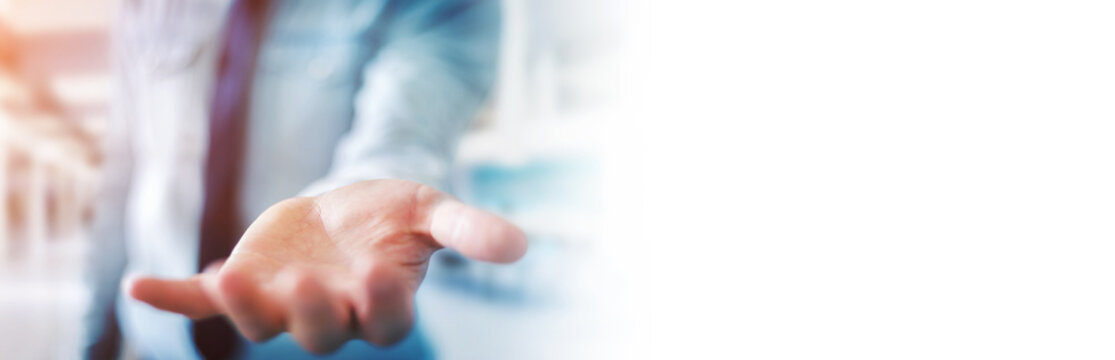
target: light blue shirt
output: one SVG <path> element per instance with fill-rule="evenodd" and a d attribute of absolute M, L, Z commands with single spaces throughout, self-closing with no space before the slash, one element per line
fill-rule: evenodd
<path fill-rule="evenodd" d="M 251 100 L 240 209 L 244 219 L 253 219 L 275 202 L 294 196 L 319 194 L 357 181 L 380 178 L 400 178 L 442 187 L 459 138 L 486 99 L 494 81 L 499 42 L 500 12 L 498 1 L 443 0 L 383 1 L 276 0 L 265 40 L 261 44 Z M 123 335 L 143 358 L 197 358 L 186 317 L 157 310 L 121 295 L 120 280 L 133 273 L 183 279 L 196 273 L 203 180 L 208 138 L 207 125 L 221 28 L 230 0 L 122 0 L 115 47 L 116 97 L 106 139 L 103 190 L 99 203 L 87 278 L 92 291 L 85 325 L 87 345 L 105 338 L 110 311 L 115 306 Z M 275 349 L 288 349 L 279 353 L 299 355 L 286 336 L 262 346 L 252 346 L 252 353 L 264 357 Z M 421 340 L 411 340 L 381 355 L 420 354 Z M 367 345 L 351 343 L 341 352 L 352 352 L 351 348 Z"/>

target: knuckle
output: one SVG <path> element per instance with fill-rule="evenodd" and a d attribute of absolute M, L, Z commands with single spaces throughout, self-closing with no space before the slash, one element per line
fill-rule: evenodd
<path fill-rule="evenodd" d="M 347 339 L 337 335 L 320 331 L 315 331 L 307 328 L 303 328 L 290 332 L 295 340 L 301 347 L 309 352 L 320 355 L 332 353 L 338 349 L 343 343 Z"/>
<path fill-rule="evenodd" d="M 295 299 L 299 299 L 303 296 L 311 294 L 317 290 L 318 286 L 316 279 L 308 273 L 303 271 L 301 271 L 292 275 L 291 282 L 291 289 L 292 295 L 296 296 Z"/>
<path fill-rule="evenodd" d="M 312 201 L 310 198 L 300 197 L 291 198 L 285 199 L 274 204 L 264 212 L 271 212 L 287 210 L 300 209 L 308 205 Z"/>
<path fill-rule="evenodd" d="M 364 339 L 369 342 L 377 346 L 384 347 L 390 346 L 398 343 L 404 340 L 409 334 L 413 325 L 412 318 L 404 314 L 396 313 L 385 316 L 381 316 L 368 322 L 364 329 Z"/>
<path fill-rule="evenodd" d="M 301 347 L 305 350 L 311 353 L 320 354 L 321 348 L 320 350 L 319 345 L 308 333 L 299 331 L 300 332 L 292 332 L 292 336 L 299 345 Z"/>
<path fill-rule="evenodd" d="M 238 274 L 230 271 L 219 272 L 216 278 L 217 287 L 219 292 L 222 297 L 228 300 L 235 300 L 239 299 L 242 292 L 240 279 Z"/>
<path fill-rule="evenodd" d="M 383 264 L 374 264 L 363 269 L 360 275 L 364 287 L 370 294 L 379 295 L 385 293 L 389 293 L 395 290 L 400 279 L 391 265 Z"/>
<path fill-rule="evenodd" d="M 383 278 L 382 271 L 378 270 L 376 266 L 370 266 L 369 268 L 363 269 L 359 275 L 361 281 L 363 286 L 367 288 L 373 287 L 377 282 Z"/>
<path fill-rule="evenodd" d="M 409 332 L 409 329 L 391 329 L 393 330 L 378 331 L 368 335 L 366 340 L 374 345 L 381 347 L 388 347 L 396 344 L 405 339 Z"/>
<path fill-rule="evenodd" d="M 261 343 L 269 340 L 275 337 L 279 332 L 275 331 L 265 330 L 254 330 L 256 331 L 242 332 L 242 334 L 250 341 L 257 343 Z"/>
<path fill-rule="evenodd" d="M 417 205 L 423 205 L 432 204 L 442 199 L 442 193 L 434 187 L 428 185 L 422 184 L 418 184 L 417 188 L 415 191 L 415 196 L 418 203 Z"/>
<path fill-rule="evenodd" d="M 333 352 L 339 348 L 339 343 L 335 341 L 324 340 L 320 339 L 313 340 L 300 340 L 299 343 L 308 352 L 318 355 L 325 355 Z"/>
<path fill-rule="evenodd" d="M 237 321 L 237 317 L 233 316 L 234 323 L 240 334 L 250 341 L 256 343 L 260 343 L 268 340 L 278 335 L 282 330 L 269 325 L 260 323 L 251 323 L 241 320 Z"/>
<path fill-rule="evenodd" d="M 254 331 L 247 329 L 242 328 L 240 331 L 242 335 L 250 341 L 255 343 L 259 343 L 266 340 L 262 332 Z"/>

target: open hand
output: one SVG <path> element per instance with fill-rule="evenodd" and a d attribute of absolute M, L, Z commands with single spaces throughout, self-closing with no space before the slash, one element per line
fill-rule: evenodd
<path fill-rule="evenodd" d="M 527 251 L 523 231 L 493 214 L 467 206 L 429 186 L 401 180 L 375 180 L 354 184 L 316 197 L 288 199 L 271 207 L 252 223 L 224 264 L 213 264 L 202 273 L 183 281 L 142 277 L 131 280 L 126 290 L 130 296 L 161 309 L 198 319 L 225 314 L 246 338 L 260 343 L 288 330 L 306 350 L 320 354 L 334 351 L 350 339 L 363 339 L 379 346 L 394 344 L 406 336 L 413 324 L 414 295 L 425 274 L 431 254 L 444 246 L 475 260 L 504 263 L 515 261 Z"/>

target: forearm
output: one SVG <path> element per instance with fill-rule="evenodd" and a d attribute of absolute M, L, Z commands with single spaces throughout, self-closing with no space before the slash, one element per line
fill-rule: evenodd
<path fill-rule="evenodd" d="M 493 85 L 497 67 L 500 22 L 499 3 L 495 1 L 444 1 L 435 6 L 428 6 L 416 9 L 404 9 L 384 47 L 364 72 L 364 86 L 356 96 L 354 126 L 338 146 L 333 167 L 328 175 L 305 190 L 302 195 L 316 195 L 357 181 L 384 178 L 403 179 L 442 188 L 451 167 L 457 143 L 480 108 L 486 101 Z"/>

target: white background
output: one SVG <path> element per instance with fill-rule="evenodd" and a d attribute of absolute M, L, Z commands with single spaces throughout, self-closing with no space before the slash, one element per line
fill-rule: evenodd
<path fill-rule="evenodd" d="M 624 126 L 613 128 L 615 167 L 607 180 L 614 262 L 626 276 L 628 331 L 615 338 L 618 351 L 644 358 L 853 359 L 1115 359 L 1115 83 L 1115 7 L 1100 1 L 676 1 L 628 4 L 628 25 L 638 37 L 631 41 L 631 81 Z"/>

